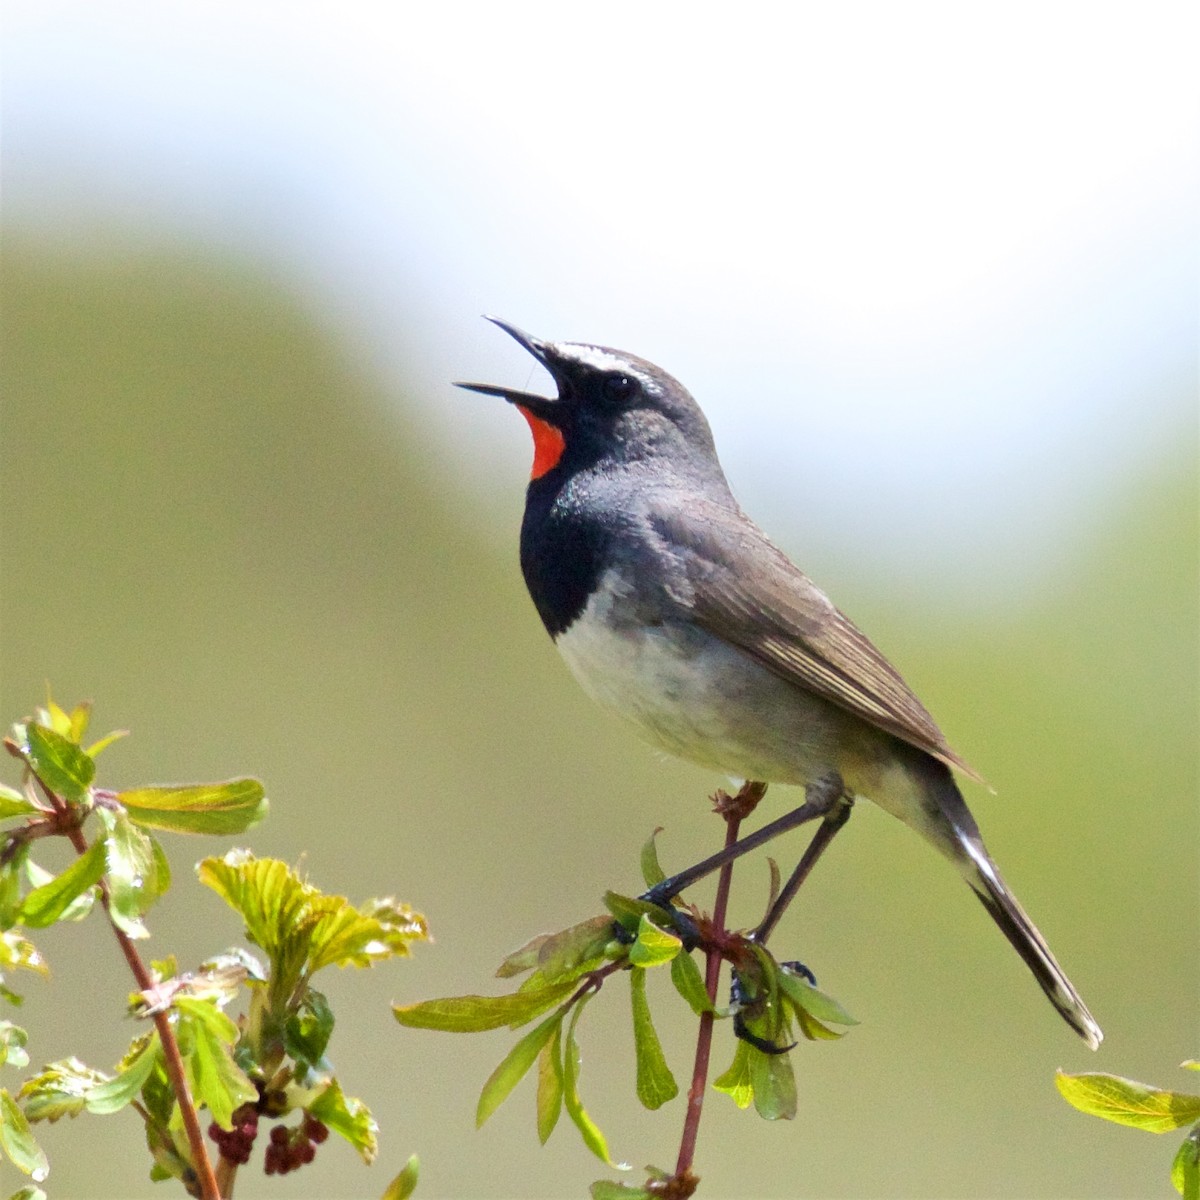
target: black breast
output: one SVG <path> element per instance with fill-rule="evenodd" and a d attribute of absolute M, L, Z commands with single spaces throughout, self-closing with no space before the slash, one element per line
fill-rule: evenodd
<path fill-rule="evenodd" d="M 520 542 L 521 567 L 531 597 L 548 632 L 554 637 L 565 631 L 583 611 L 604 570 L 604 555 L 610 540 L 603 513 L 590 512 L 579 494 L 579 478 L 564 483 L 557 470 L 529 484 Z"/>

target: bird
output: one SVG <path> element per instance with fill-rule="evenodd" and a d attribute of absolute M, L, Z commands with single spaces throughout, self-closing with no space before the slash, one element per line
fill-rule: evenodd
<path fill-rule="evenodd" d="M 849 800 L 868 799 L 909 826 L 953 864 L 1020 956 L 1056 1010 L 1093 1050 L 1100 1045 L 1102 1030 L 998 871 L 953 774 L 978 780 L 897 671 L 872 643 L 739 507 L 723 472 L 707 418 L 686 388 L 664 370 L 639 356 L 595 344 L 543 340 L 497 317 L 488 317 L 546 369 L 558 389 L 553 397 L 480 382 L 456 385 L 511 402 L 530 425 L 534 450 L 520 534 L 520 566 L 537 613 L 577 681 L 593 699 L 632 723 L 647 740 L 671 754 L 734 778 L 814 788 L 832 778 Z"/>

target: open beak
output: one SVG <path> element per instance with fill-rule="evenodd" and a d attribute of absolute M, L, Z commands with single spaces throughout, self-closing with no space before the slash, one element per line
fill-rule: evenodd
<path fill-rule="evenodd" d="M 487 395 L 497 396 L 523 408 L 540 418 L 553 423 L 558 400 L 496 385 L 456 381 L 455 386 Z M 549 344 L 496 317 L 484 316 L 505 331 L 535 358 L 542 365 L 549 369 L 550 355 Z"/>

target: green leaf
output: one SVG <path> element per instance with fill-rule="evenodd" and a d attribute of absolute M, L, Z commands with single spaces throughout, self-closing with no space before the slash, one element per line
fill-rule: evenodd
<path fill-rule="evenodd" d="M 48 1200 L 46 1192 L 39 1187 L 28 1185 L 21 1188 L 10 1197 L 9 1200 Z"/>
<path fill-rule="evenodd" d="M 199 878 L 241 915 L 249 938 L 263 948 L 271 958 L 271 992 L 280 1005 L 290 996 L 306 971 L 309 975 L 327 965 L 367 966 L 384 958 L 408 953 L 408 943 L 428 937 L 423 916 L 392 899 L 370 900 L 359 911 L 343 897 L 326 895 L 300 878 L 287 864 L 275 859 L 260 859 L 243 850 L 234 850 L 219 858 L 206 858 L 197 867 Z"/>
<path fill-rule="evenodd" d="M 1172 1164 L 1171 1177 L 1173 1185 L 1185 1200 L 1200 1200 L 1200 1125 L 1193 1128 L 1181 1144 Z"/>
<path fill-rule="evenodd" d="M 660 865 L 657 853 L 656 842 L 657 834 L 662 831 L 659 826 L 652 833 L 642 847 L 640 859 L 641 870 L 647 888 L 653 888 L 665 880 L 666 876 Z"/>
<path fill-rule="evenodd" d="M 316 917 L 310 934 L 309 972 L 313 973 L 329 965 L 367 967 L 389 957 L 408 956 L 411 941 L 427 939 L 424 917 L 392 898 L 369 900 L 358 910 L 343 897 L 319 895 L 312 899 L 312 913 Z"/>
<path fill-rule="evenodd" d="M 58 921 L 72 901 L 99 882 L 104 873 L 107 861 L 105 840 L 101 839 L 94 842 L 83 855 L 61 874 L 26 895 L 18 910 L 18 921 L 31 928 L 44 928 Z"/>
<path fill-rule="evenodd" d="M 806 980 L 783 966 L 777 973 L 781 989 L 797 1008 L 822 1022 L 852 1026 L 858 1023 L 838 1002 L 812 986 Z"/>
<path fill-rule="evenodd" d="M 170 883 L 170 869 L 164 853 L 156 841 L 133 824 L 125 812 L 100 809 L 98 815 L 106 831 L 107 875 L 109 890 L 109 912 L 115 924 L 133 939 L 149 937 L 149 932 L 141 921 L 142 914 L 168 890 Z"/>
<path fill-rule="evenodd" d="M 0 1148 L 18 1169 L 38 1182 L 44 1181 L 49 1171 L 48 1159 L 34 1137 L 27 1117 L 6 1089 L 0 1089 Z"/>
<path fill-rule="evenodd" d="M 636 934 L 642 916 L 663 919 L 665 914 L 663 908 L 650 902 L 609 891 L 603 897 L 603 904 L 613 916 L 628 932 Z"/>
<path fill-rule="evenodd" d="M 554 1013 L 519 1040 L 486 1081 L 479 1098 L 476 1115 L 476 1127 L 481 1127 L 529 1070 L 560 1027 L 564 1013 Z"/>
<path fill-rule="evenodd" d="M 94 759 L 111 745 L 129 735 L 129 731 L 118 729 L 110 732 L 87 747 L 85 752 Z"/>
<path fill-rule="evenodd" d="M 682 942 L 678 937 L 659 928 L 644 912 L 640 918 L 636 938 L 629 950 L 629 960 L 634 966 L 641 967 L 655 966 L 669 961 L 677 955 L 682 947 Z"/>
<path fill-rule="evenodd" d="M 536 1104 L 538 1137 L 542 1145 L 547 1142 L 561 1115 L 563 1091 L 563 1078 L 561 1036 L 562 1031 L 561 1022 L 554 1031 L 552 1039 L 544 1045 L 539 1056 Z"/>
<path fill-rule="evenodd" d="M 75 1057 L 47 1065 L 38 1075 L 25 1081 L 19 1093 L 27 1116 L 33 1122 L 47 1120 L 52 1123 L 64 1116 L 75 1117 L 85 1109 L 87 1092 L 110 1079 L 108 1075 L 89 1068 Z"/>
<path fill-rule="evenodd" d="M 307 1107 L 307 1111 L 351 1144 L 369 1166 L 377 1155 L 377 1139 L 378 1127 L 366 1105 L 356 1098 L 345 1096 L 338 1082 L 335 1078 L 324 1091 Z"/>
<path fill-rule="evenodd" d="M 608 1180 L 601 1180 L 593 1183 L 589 1189 L 591 1200 L 654 1200 L 654 1196 L 662 1194 L 657 1192 L 652 1192 L 643 1186 L 636 1186 Z"/>
<path fill-rule="evenodd" d="M 257 1100 L 258 1094 L 253 1083 L 233 1058 L 232 1047 L 238 1036 L 237 1025 L 211 1002 L 191 997 L 178 996 L 173 1003 L 178 1014 L 177 1035 L 193 1099 L 210 1110 L 214 1120 L 223 1128 L 230 1129 L 233 1111 L 244 1103 Z"/>
<path fill-rule="evenodd" d="M 70 802 L 82 801 L 95 775 L 95 763 L 87 754 L 65 736 L 43 725 L 32 723 L 25 727 L 24 755 L 31 768 L 48 790 Z"/>
<path fill-rule="evenodd" d="M 708 995 L 704 980 L 696 963 L 689 952 L 681 952 L 671 959 L 670 968 L 672 982 L 697 1017 L 716 1010 Z"/>
<path fill-rule="evenodd" d="M 16 1068 L 22 1068 L 28 1065 L 28 1055 L 25 1049 L 27 1042 L 27 1034 L 24 1029 L 8 1021 L 0 1021 L 0 1065 L 7 1064 Z"/>
<path fill-rule="evenodd" d="M 616 1165 L 610 1159 L 606 1139 L 584 1108 L 578 1093 L 578 1083 L 581 1066 L 581 1056 L 575 1036 L 575 1030 L 580 1016 L 592 993 L 584 995 L 576 1005 L 566 1029 L 563 1065 L 563 1101 L 568 1115 L 578 1130 L 586 1146 L 599 1158 L 611 1167 Z"/>
<path fill-rule="evenodd" d="M 711 1084 L 713 1088 L 730 1096 L 739 1108 L 744 1109 L 748 1107 L 754 1098 L 750 1067 L 750 1052 L 752 1048 L 746 1041 L 738 1040 L 733 1061 L 728 1069 Z"/>
<path fill-rule="evenodd" d="M 313 1069 L 319 1069 L 323 1064 L 324 1055 L 335 1024 L 334 1015 L 324 995 L 315 989 L 307 988 L 299 1004 L 289 1016 L 284 1029 L 284 1045 L 289 1054 L 299 1062 Z"/>
<path fill-rule="evenodd" d="M 678 1094 L 678 1086 L 667 1063 L 656 1031 L 654 1027 L 646 995 L 645 969 L 634 966 L 630 972 L 633 1023 L 636 1060 L 636 1089 L 639 1100 L 648 1110 L 656 1110 Z"/>
<path fill-rule="evenodd" d="M 793 1068 L 789 1054 L 766 1054 L 751 1045 L 748 1056 L 750 1077 L 756 1111 L 765 1120 L 792 1119 L 796 1116 L 797 1098 Z"/>
<path fill-rule="evenodd" d="M 409 1159 L 405 1167 L 392 1181 L 382 1196 L 381 1200 L 409 1200 L 415 1190 L 418 1181 L 419 1163 L 418 1157 L 414 1154 Z"/>
<path fill-rule="evenodd" d="M 162 1051 L 157 1032 L 154 1031 L 136 1040 L 121 1065 L 118 1074 L 113 1078 L 96 1083 L 85 1091 L 83 1099 L 87 1110 L 92 1113 L 102 1115 L 118 1111 L 132 1102 L 139 1094 L 157 1063 L 162 1061 Z"/>
<path fill-rule="evenodd" d="M 431 1000 L 407 1006 L 393 1006 L 393 1012 L 398 1022 L 408 1027 L 435 1029 L 450 1032 L 480 1032 L 506 1026 L 518 1026 L 526 1023 L 561 1001 L 573 990 L 575 981 L 568 979 L 542 988 L 497 997 L 471 995 Z"/>
<path fill-rule="evenodd" d="M 575 979 L 604 962 L 607 948 L 612 939 L 612 919 L 602 914 L 584 921 L 557 933 L 539 935 L 508 956 L 497 971 L 497 977 L 507 978 L 536 967 L 535 975 L 522 986 L 535 988 L 567 978 Z"/>
<path fill-rule="evenodd" d="M 21 902 L 21 874 L 27 864 L 29 852 L 28 844 L 18 845 L 8 861 L 0 865 L 0 928 L 8 932 L 17 921 Z"/>
<path fill-rule="evenodd" d="M 14 817 L 38 814 L 45 811 L 37 804 L 21 793 L 4 785 L 0 785 L 0 820 Z"/>
<path fill-rule="evenodd" d="M 127 790 L 118 794 L 117 801 L 129 811 L 130 819 L 141 826 L 184 833 L 226 835 L 241 833 L 266 817 L 268 805 L 262 784 L 257 779 L 243 778 L 219 783 L 171 787 L 155 787 Z"/>
<path fill-rule="evenodd" d="M 1180 1128 L 1200 1119 L 1200 1097 L 1161 1089 L 1117 1076 L 1101 1073 L 1071 1075 L 1061 1072 L 1056 1072 L 1056 1083 L 1060 1092 L 1068 1102 L 1081 1111 L 1117 1123 L 1160 1133 Z"/>

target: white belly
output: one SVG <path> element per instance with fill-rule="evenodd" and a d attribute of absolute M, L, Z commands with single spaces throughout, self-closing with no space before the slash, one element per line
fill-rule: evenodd
<path fill-rule="evenodd" d="M 632 722 L 648 740 L 673 754 L 736 777 L 803 785 L 835 768 L 845 772 L 844 743 L 854 739 L 854 719 L 828 703 L 784 681 L 735 648 L 691 625 L 614 625 L 609 621 L 614 597 L 610 586 L 601 586 L 582 615 L 555 643 L 584 689 L 601 704 Z"/>

